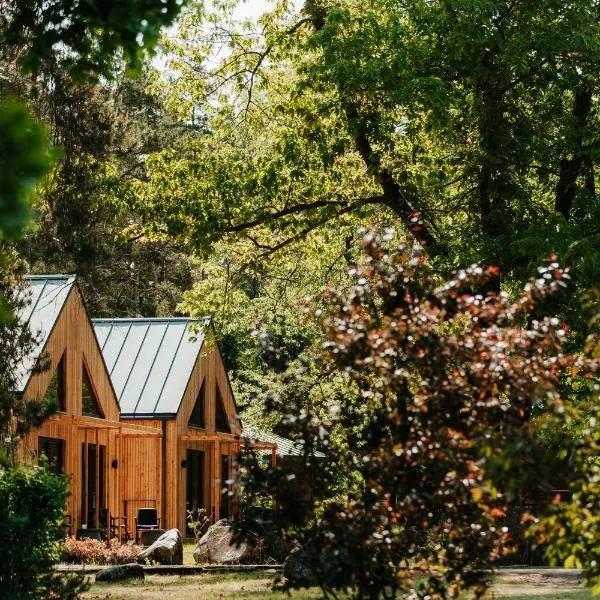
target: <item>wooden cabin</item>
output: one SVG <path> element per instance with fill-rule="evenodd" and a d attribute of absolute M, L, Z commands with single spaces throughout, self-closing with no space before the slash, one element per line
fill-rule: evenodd
<path fill-rule="evenodd" d="M 96 319 L 93 323 L 121 408 L 121 420 L 125 423 L 142 425 L 162 433 L 162 446 L 159 451 L 155 438 L 131 438 L 124 441 L 125 473 L 123 484 L 124 513 L 131 520 L 140 506 L 156 507 L 161 517 L 161 526 L 186 531 L 187 511 L 202 507 L 213 521 L 230 516 L 235 509 L 232 500 L 237 476 L 235 458 L 239 450 L 241 428 L 232 391 L 219 349 L 212 338 L 210 325 L 187 318 L 143 319 Z"/>
<path fill-rule="evenodd" d="M 29 295 L 29 304 L 20 317 L 38 337 L 38 345 L 23 362 L 17 375 L 20 383 L 17 393 L 23 394 L 26 400 L 52 397 L 60 410 L 39 428 L 29 433 L 17 449 L 21 460 L 35 460 L 42 453 L 47 455 L 52 469 L 70 475 L 70 494 L 66 510 L 72 522 L 73 534 L 82 526 L 99 529 L 103 509 L 119 516 L 121 504 L 122 461 L 121 446 L 131 436 L 150 436 L 157 441 L 157 432 L 136 424 L 125 424 L 120 421 L 119 405 L 90 320 L 75 278 L 67 275 L 32 276 L 26 279 L 25 293 Z M 49 360 L 50 368 L 38 373 L 34 368 L 40 359 Z"/>
<path fill-rule="evenodd" d="M 234 497 L 238 479 L 236 457 L 242 443 L 241 428 L 230 383 L 220 353 L 209 325 L 185 318 L 157 319 L 90 319 L 74 276 L 46 275 L 26 278 L 26 291 L 30 296 L 28 306 L 19 317 L 39 336 L 39 344 L 20 366 L 18 391 L 28 399 L 54 398 L 60 410 L 21 442 L 18 452 L 21 460 L 47 455 L 52 468 L 70 475 L 71 493 L 66 510 L 72 522 L 73 535 L 83 528 L 98 530 L 109 525 L 108 515 L 127 518 L 129 533 L 134 534 L 134 520 L 139 508 L 156 508 L 161 518 L 161 529 L 176 527 L 185 533 L 188 509 L 203 508 L 213 521 L 235 513 Z M 255 447 L 270 450 L 275 461 L 276 444 L 254 442 Z M 43 359 L 49 359 L 50 368 L 39 373 L 34 367 Z"/>

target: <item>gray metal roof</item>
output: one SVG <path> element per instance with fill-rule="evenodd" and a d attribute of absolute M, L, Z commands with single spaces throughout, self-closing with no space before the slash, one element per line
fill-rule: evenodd
<path fill-rule="evenodd" d="M 160 318 L 152 319 L 142 318 L 138 319 L 96 319 L 92 320 L 97 337 L 119 401 L 122 416 L 133 415 L 137 417 L 171 416 L 177 413 L 204 340 L 202 329 L 195 330 L 200 322 L 189 318 Z"/>
<path fill-rule="evenodd" d="M 303 448 L 300 442 L 287 439 L 270 432 L 263 431 L 252 426 L 242 423 L 243 430 L 241 435 L 250 440 L 277 445 L 276 455 L 283 457 L 290 456 L 304 456 Z M 312 455 L 316 458 L 325 458 L 325 454 L 319 451 L 314 451 Z"/>
<path fill-rule="evenodd" d="M 29 302 L 17 315 L 21 321 L 28 324 L 31 331 L 37 339 L 37 345 L 32 351 L 21 363 L 17 368 L 17 392 L 23 392 L 27 386 L 32 370 L 44 348 L 75 282 L 75 277 L 71 275 L 51 275 L 43 275 L 29 276 L 24 279 L 23 293 Z"/>

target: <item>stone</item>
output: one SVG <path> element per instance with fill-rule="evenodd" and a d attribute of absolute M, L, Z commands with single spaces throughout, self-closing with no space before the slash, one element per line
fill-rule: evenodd
<path fill-rule="evenodd" d="M 95 576 L 95 582 L 109 582 L 122 581 L 130 579 L 144 579 L 144 570 L 141 564 L 134 563 L 130 563 L 122 565 L 117 565 L 105 568 L 97 572 Z"/>
<path fill-rule="evenodd" d="M 156 562 L 163 565 L 183 565 L 183 548 L 182 537 L 178 529 L 171 529 L 162 534 L 154 543 L 139 554 L 137 559 L 139 563 L 144 563 L 147 561 Z"/>
<path fill-rule="evenodd" d="M 242 562 L 252 554 L 252 547 L 248 542 L 232 543 L 234 538 L 234 530 L 228 519 L 222 519 L 210 527 L 204 535 L 197 543 L 194 553 L 194 558 L 197 563 L 210 562 L 224 564 L 233 564 Z"/>

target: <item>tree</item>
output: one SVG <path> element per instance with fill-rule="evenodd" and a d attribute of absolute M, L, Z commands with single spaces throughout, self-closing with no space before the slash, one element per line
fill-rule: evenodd
<path fill-rule="evenodd" d="M 599 220 L 594 165 L 597 155 L 598 127 L 593 86 L 599 70 L 597 5 L 591 0 L 573 2 L 428 2 L 310 1 L 297 14 L 283 1 L 261 19 L 258 28 L 234 22 L 224 14 L 206 15 L 203 9 L 185 11 L 177 35 L 168 41 L 169 72 L 178 74 L 156 85 L 189 121 L 203 114 L 211 133 L 203 142 L 191 145 L 186 153 L 162 152 L 147 162 L 148 180 L 138 186 L 138 203 L 150 233 L 172 235 L 207 255 L 215 241 L 245 239 L 253 243 L 260 260 L 302 241 L 320 227 L 345 227 L 351 214 L 363 221 L 398 222 L 423 244 L 429 257 L 445 272 L 476 261 L 501 266 L 505 282 L 523 282 L 543 257 L 557 251 L 572 267 L 576 284 L 584 290 L 598 281 L 596 246 Z M 215 66 L 215 53 L 224 57 Z"/>
<path fill-rule="evenodd" d="M 78 275 L 89 310 L 94 316 L 171 315 L 180 299 L 181 289 L 191 286 L 193 262 L 178 245 L 165 240 L 149 240 L 138 236 L 134 227 L 136 220 L 128 208 L 132 177 L 141 172 L 145 155 L 167 145 L 176 147 L 178 140 L 195 135 L 193 131 L 177 125 L 154 98 L 145 93 L 146 80 L 143 76 L 135 80 L 116 74 L 110 83 L 79 83 L 52 62 L 44 64 L 34 82 L 11 71 L 3 87 L 19 91 L 21 98 L 31 104 L 39 120 L 47 124 L 54 144 L 62 148 L 62 155 L 41 187 L 35 205 L 37 227 L 16 245 L 33 272 L 68 272 Z"/>
<path fill-rule="evenodd" d="M 552 258 L 513 302 L 505 293 L 476 294 L 496 275 L 493 268 L 470 267 L 444 283 L 435 277 L 421 250 L 405 245 L 389 250 L 392 235 L 365 234 L 365 258 L 354 271 L 355 285 L 348 293 L 327 292 L 324 298 L 326 307 L 321 316 L 325 339 L 318 351 L 326 373 L 342 376 L 349 394 L 360 398 L 360 407 L 366 413 L 360 442 L 342 451 L 332 445 L 332 431 L 347 416 L 340 406 L 332 406 L 327 419 L 291 403 L 289 398 L 274 397 L 267 408 L 279 412 L 290 436 L 303 442 L 306 462 L 311 464 L 313 447 L 326 447 L 340 469 L 359 473 L 362 485 L 346 498 L 326 502 L 308 527 L 286 531 L 303 545 L 299 555 L 327 595 L 348 587 L 360 598 L 397 597 L 450 598 L 470 588 L 477 598 L 486 592 L 489 570 L 500 557 L 511 552 L 511 533 L 504 520 L 508 506 L 520 489 L 534 499 L 551 480 L 545 468 L 556 463 L 541 431 L 565 436 L 565 424 L 577 422 L 578 415 L 563 395 L 562 380 L 566 375 L 592 376 L 598 373 L 598 362 L 565 352 L 568 335 L 563 322 L 553 316 L 536 320 L 528 317 L 545 298 L 565 292 L 570 276 Z M 271 486 L 278 473 L 271 472 Z M 290 580 L 292 587 L 303 582 Z M 586 477 L 581 470 L 574 477 Z"/>
<path fill-rule="evenodd" d="M 111 74 L 120 50 L 131 71 L 139 71 L 144 51 L 151 51 L 157 41 L 161 26 L 171 23 L 181 8 L 182 0 L 154 0 L 150 2 L 88 2 L 84 4 L 61 0 L 49 3 L 32 0 L 4 3 L 0 11 L 0 56 L 8 65 L 16 61 L 26 72 L 38 73 L 42 61 L 54 61 L 70 71 L 73 77 L 88 78 Z M 0 241 L 8 234 L 13 240 L 17 238 L 30 222 L 31 204 L 35 187 L 51 167 L 51 148 L 43 139 L 43 129 L 33 122 L 25 109 L 14 102 L 0 105 L 0 122 L 4 124 L 0 150 L 0 164 L 3 168 L 0 184 Z M 3 314 L 7 313 L 6 300 L 2 298 L 0 308 Z"/>

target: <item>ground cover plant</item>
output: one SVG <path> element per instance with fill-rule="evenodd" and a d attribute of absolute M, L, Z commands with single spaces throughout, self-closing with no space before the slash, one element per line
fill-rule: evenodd
<path fill-rule="evenodd" d="M 73 537 L 67 537 L 61 547 L 60 552 L 61 560 L 68 563 L 89 564 L 123 564 L 136 562 L 137 557 L 143 548 L 131 542 L 122 543 L 116 538 L 111 539 L 109 543 L 100 540 L 90 539 L 84 539 L 78 540 Z"/>
<path fill-rule="evenodd" d="M 565 351 L 568 335 L 563 321 L 543 314 L 550 300 L 568 289 L 569 275 L 553 257 L 515 299 L 487 288 L 497 269 L 472 266 L 446 282 L 435 277 L 418 245 L 393 244 L 394 232 L 364 234 L 364 259 L 353 270 L 355 284 L 348 293 L 326 292 L 322 298 L 324 309 L 315 315 L 322 321 L 325 339 L 321 348 L 324 373 L 336 373 L 345 380 L 347 393 L 358 401 L 331 407 L 325 420 L 303 400 L 295 408 L 288 398 L 272 398 L 266 409 L 279 411 L 290 435 L 303 440 L 308 464 L 315 444 L 331 446 L 332 433 L 354 408 L 363 412 L 363 426 L 343 452 L 330 446 L 330 454 L 339 457 L 338 468 L 359 473 L 362 482 L 347 497 L 325 503 L 312 523 L 291 535 L 302 544 L 298 557 L 327 596 L 346 588 L 358 597 L 456 598 L 467 589 L 480 598 L 489 587 L 489 570 L 503 556 L 511 553 L 511 532 L 504 522 L 509 504 L 525 491 L 534 502 L 551 488 L 559 446 L 567 451 L 582 443 L 570 444 L 567 432 L 582 421 L 580 412 L 565 400 L 564 376 L 591 377 L 598 372 L 598 361 Z M 594 406 L 592 386 L 587 394 L 587 406 Z M 581 565 L 594 568 L 593 556 Z M 415 571 L 423 574 L 415 585 Z M 300 577 L 292 586 L 307 583 Z"/>

